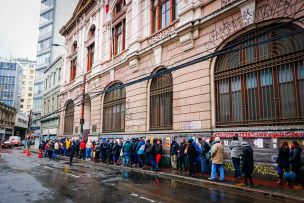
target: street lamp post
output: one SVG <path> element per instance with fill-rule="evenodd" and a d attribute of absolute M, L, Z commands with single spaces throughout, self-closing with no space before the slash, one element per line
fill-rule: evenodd
<path fill-rule="evenodd" d="M 79 65 L 77 61 L 76 60 L 76 65 L 81 69 L 82 69 L 84 77 L 83 78 L 83 84 L 82 95 L 81 110 L 80 127 L 80 141 L 84 136 L 83 128 L 84 126 L 84 114 L 85 98 L 85 94 L 86 78 L 86 74 L 83 68 Z M 69 55 L 71 55 L 70 51 L 64 46 L 56 43 L 53 43 L 52 46 L 61 47 L 62 47 L 66 50 Z"/>

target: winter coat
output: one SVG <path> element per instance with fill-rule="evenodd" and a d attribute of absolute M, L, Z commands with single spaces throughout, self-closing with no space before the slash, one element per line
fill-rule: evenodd
<path fill-rule="evenodd" d="M 170 148 L 170 156 L 177 155 L 178 155 L 179 146 L 177 142 L 176 141 L 172 141 Z"/>
<path fill-rule="evenodd" d="M 219 143 L 216 143 L 212 146 L 211 151 L 211 155 L 212 163 L 215 164 L 223 164 L 224 152 L 224 148 L 222 144 L 218 142 Z"/>
<path fill-rule="evenodd" d="M 69 156 L 73 158 L 75 154 L 75 146 L 73 143 L 71 146 L 70 144 L 69 152 Z"/>
<path fill-rule="evenodd" d="M 108 144 L 108 153 L 111 154 L 112 154 L 112 151 L 114 144 L 115 143 L 111 142 Z"/>
<path fill-rule="evenodd" d="M 179 150 L 178 157 L 185 157 L 186 156 L 185 151 L 185 150 L 187 146 L 186 144 L 182 143 L 179 145 Z"/>
<path fill-rule="evenodd" d="M 242 154 L 241 142 L 237 140 L 232 140 L 229 146 L 229 147 L 231 151 L 231 157 L 238 158 L 240 158 L 241 152 Z"/>
<path fill-rule="evenodd" d="M 151 143 L 146 143 L 145 146 L 145 153 L 148 154 L 151 152 L 152 147 Z"/>
<path fill-rule="evenodd" d="M 80 144 L 80 150 L 84 150 L 86 148 L 86 144 L 83 140 Z"/>
<path fill-rule="evenodd" d="M 137 154 L 141 155 L 145 154 L 145 143 L 146 142 L 142 141 L 138 143 L 137 148 L 136 150 Z"/>
<path fill-rule="evenodd" d="M 162 145 L 160 144 L 156 144 L 155 147 L 155 154 L 162 154 Z"/>
<path fill-rule="evenodd" d="M 115 157 L 120 156 L 121 147 L 120 146 L 118 143 L 115 143 L 112 149 L 113 154 Z"/>
<path fill-rule="evenodd" d="M 296 147 L 290 150 L 290 156 L 289 161 L 291 165 L 292 170 L 301 168 L 302 166 L 301 155 L 302 149 L 300 147 Z"/>
<path fill-rule="evenodd" d="M 241 169 L 243 173 L 247 173 L 252 174 L 254 170 L 254 163 L 253 156 L 253 152 L 252 148 L 248 145 L 247 145 L 243 147 L 242 148 L 242 154 L 241 152 L 242 162 Z"/>
<path fill-rule="evenodd" d="M 289 168 L 289 161 L 290 151 L 288 147 L 282 147 L 279 149 L 279 153 L 276 163 L 277 161 L 278 166 L 282 168 Z"/>
<path fill-rule="evenodd" d="M 195 148 L 194 143 L 192 143 L 188 145 L 187 153 L 189 160 L 196 160 L 197 154 L 197 152 Z"/>
<path fill-rule="evenodd" d="M 133 150 L 133 147 L 131 143 L 129 142 L 131 141 L 127 141 L 124 145 L 122 150 L 123 150 L 124 155 L 127 155 L 132 154 Z"/>
<path fill-rule="evenodd" d="M 70 142 L 67 138 L 65 144 L 66 145 L 66 149 L 69 149 L 70 145 Z"/>
<path fill-rule="evenodd" d="M 206 158 L 206 154 L 210 151 L 211 147 L 210 147 L 209 143 L 205 142 L 203 142 L 201 146 L 202 150 L 201 157 Z"/>

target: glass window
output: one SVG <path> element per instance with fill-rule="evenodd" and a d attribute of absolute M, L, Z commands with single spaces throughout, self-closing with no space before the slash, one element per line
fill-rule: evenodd
<path fill-rule="evenodd" d="M 44 51 L 50 48 L 51 46 L 51 38 L 44 40 L 39 42 L 38 45 L 37 51 L 40 52 L 40 51 Z"/>
<path fill-rule="evenodd" d="M 171 73 L 161 76 L 152 79 L 151 83 L 150 100 L 150 130 L 168 130 L 172 129 L 173 125 L 173 82 Z"/>
<path fill-rule="evenodd" d="M 106 93 L 104 99 L 103 120 L 103 132 L 115 132 L 124 131 L 125 127 L 125 113 L 126 95 L 125 88 L 121 88 L 123 89 L 119 89 L 112 91 Z M 109 88 L 117 86 L 122 85 L 121 83 L 117 83 L 113 85 Z"/>
<path fill-rule="evenodd" d="M 221 55 L 218 59 L 215 70 L 216 103 L 216 123 L 218 127 L 237 126 L 272 125 L 293 124 L 303 124 L 304 114 L 304 72 L 303 61 L 300 57 L 304 57 L 304 33 L 300 35 L 291 35 L 269 43 L 256 45 L 252 47 L 236 51 L 233 54 L 229 53 Z M 254 30 L 249 34 L 245 34 L 226 46 L 234 44 L 239 39 L 248 40 L 240 46 L 248 45 L 258 41 L 266 40 L 270 38 L 288 34 L 292 31 L 302 29 L 295 25 L 282 25 L 281 30 L 273 30 L 261 37 L 254 37 L 260 30 Z M 300 55 L 292 55 L 293 52 Z M 278 25 L 269 25 L 273 27 Z M 297 51 L 302 49 L 302 52 Z M 259 28 L 264 30 L 266 28 Z"/>
<path fill-rule="evenodd" d="M 50 60 L 50 53 L 46 53 L 48 54 L 41 55 L 37 57 L 37 65 L 39 66 L 40 65 L 49 64 Z"/>
<path fill-rule="evenodd" d="M 52 7 L 53 5 L 54 7 L 54 0 L 46 0 L 42 2 L 41 3 L 41 11 L 43 11 L 48 9 Z"/>
<path fill-rule="evenodd" d="M 53 20 L 53 14 L 54 14 L 53 10 L 50 11 L 40 16 L 40 25 L 46 24 L 47 23 Z"/>
<path fill-rule="evenodd" d="M 51 25 L 53 24 L 49 25 L 40 29 L 39 31 L 39 35 L 40 37 L 47 34 L 52 32 L 53 25 Z"/>

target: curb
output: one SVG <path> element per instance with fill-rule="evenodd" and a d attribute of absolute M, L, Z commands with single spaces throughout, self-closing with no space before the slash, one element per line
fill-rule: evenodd
<path fill-rule="evenodd" d="M 278 193 L 280 192 L 272 192 L 258 189 L 239 186 L 226 183 L 212 181 L 183 176 L 174 174 L 171 174 L 163 172 L 157 172 L 157 173 L 152 171 L 139 169 L 137 168 L 123 167 L 111 165 L 103 164 L 92 162 L 87 162 L 81 159 L 75 159 L 74 163 L 75 162 L 80 162 L 99 167 L 104 167 L 116 169 L 121 169 L 129 171 L 133 171 L 138 173 L 142 173 L 150 175 L 156 175 L 162 178 L 168 179 L 172 180 L 173 179 L 177 181 L 193 185 L 201 186 L 205 186 L 207 185 L 211 186 L 215 186 L 219 188 L 232 189 L 236 191 L 240 191 L 248 192 L 252 194 L 256 194 L 272 198 L 289 200 L 299 202 L 304 202 L 304 198 L 301 198 L 289 195 Z M 68 157 L 58 156 L 59 159 L 69 159 Z"/>

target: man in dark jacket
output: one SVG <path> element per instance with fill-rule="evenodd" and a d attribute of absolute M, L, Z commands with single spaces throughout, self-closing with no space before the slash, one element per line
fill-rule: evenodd
<path fill-rule="evenodd" d="M 194 139 L 189 139 L 188 142 L 187 154 L 188 158 L 189 168 L 189 176 L 194 177 L 195 173 L 195 166 L 197 154 L 197 152 L 194 145 L 195 144 L 193 140 Z"/>
<path fill-rule="evenodd" d="M 277 165 L 278 163 L 277 169 L 279 177 L 278 184 L 282 184 L 283 176 L 284 172 L 288 172 L 290 169 L 289 158 L 289 154 L 290 152 L 289 147 L 287 142 L 282 142 L 279 150 L 279 154 L 276 163 L 277 161 Z"/>
<path fill-rule="evenodd" d="M 179 169 L 180 171 L 184 171 L 186 168 L 186 156 L 185 152 L 187 145 L 185 139 L 183 139 L 179 146 L 178 155 Z"/>
<path fill-rule="evenodd" d="M 301 183 L 301 179 L 300 170 L 302 166 L 301 156 L 302 150 L 298 142 L 297 141 L 293 141 L 291 145 L 290 156 L 289 161 L 291 165 L 291 171 L 295 173 L 296 177 L 296 181 L 297 183 Z"/>
<path fill-rule="evenodd" d="M 249 178 L 250 185 L 251 187 L 255 186 L 253 184 L 252 175 L 254 168 L 253 151 L 250 145 L 246 142 L 242 142 L 241 145 L 242 151 L 241 155 L 242 163 L 242 172 L 243 172 L 245 177 L 244 181 L 245 185 L 248 185 L 248 180 Z"/>
<path fill-rule="evenodd" d="M 75 145 L 74 141 L 72 141 L 69 149 L 70 164 L 71 167 L 72 165 L 72 161 L 75 154 Z"/>
<path fill-rule="evenodd" d="M 158 167 L 156 163 L 156 150 L 157 140 L 155 139 L 153 139 L 153 143 L 151 149 L 149 153 L 149 158 L 152 168 L 150 168 L 154 171 L 157 171 L 158 169 Z"/>
<path fill-rule="evenodd" d="M 107 148 L 108 153 L 107 151 L 108 157 L 108 164 L 113 164 L 113 151 L 112 151 L 114 144 L 113 140 L 111 139 L 108 144 L 108 150 Z"/>
<path fill-rule="evenodd" d="M 102 140 L 100 144 L 101 160 L 102 163 L 106 163 L 107 154 L 108 150 L 108 144 L 106 140 L 106 138 L 102 138 Z"/>
<path fill-rule="evenodd" d="M 146 140 L 145 148 L 146 160 L 146 164 L 150 164 L 149 156 L 152 146 L 149 139 Z"/>
<path fill-rule="evenodd" d="M 173 140 L 170 146 L 170 152 L 171 162 L 171 166 L 173 170 L 177 169 L 177 159 L 179 147 L 178 143 L 174 140 Z"/>

